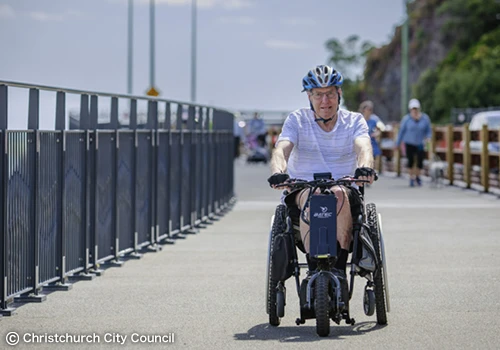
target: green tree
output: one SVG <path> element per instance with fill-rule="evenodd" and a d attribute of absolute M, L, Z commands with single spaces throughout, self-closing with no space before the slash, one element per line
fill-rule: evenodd
<path fill-rule="evenodd" d="M 328 63 L 333 65 L 333 67 L 341 72 L 344 77 L 344 83 L 342 87 L 344 103 L 348 109 L 356 109 L 361 97 L 363 90 L 363 77 L 358 75 L 354 76 L 356 70 L 363 69 L 368 54 L 373 47 L 373 44 L 367 41 L 361 42 L 359 36 L 355 35 L 351 35 L 342 43 L 337 39 L 334 38 L 327 41 L 325 45 L 330 52 Z"/>
<path fill-rule="evenodd" d="M 337 69 L 348 79 L 357 80 L 362 77 L 354 77 L 353 75 L 356 68 L 364 67 L 366 56 L 373 47 L 372 43 L 368 41 L 360 42 L 360 39 L 358 35 L 351 35 L 342 43 L 337 39 L 334 38 L 327 41 L 325 45 L 327 50 L 331 52 L 327 62 L 331 63 Z"/>

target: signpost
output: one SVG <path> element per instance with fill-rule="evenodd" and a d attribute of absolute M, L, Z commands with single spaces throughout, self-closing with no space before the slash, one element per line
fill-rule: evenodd
<path fill-rule="evenodd" d="M 147 92 L 146 94 L 149 96 L 155 96 L 153 97 L 159 96 L 159 91 L 157 90 L 153 87 L 151 87 Z"/>

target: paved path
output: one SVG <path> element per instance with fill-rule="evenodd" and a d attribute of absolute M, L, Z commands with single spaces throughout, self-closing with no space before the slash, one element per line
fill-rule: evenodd
<path fill-rule="evenodd" d="M 356 326 L 333 325 L 329 338 L 317 338 L 313 319 L 298 327 L 294 322 L 299 313 L 298 301 L 292 280 L 288 284 L 286 316 L 278 328 L 268 326 L 265 310 L 265 273 L 270 219 L 280 195 L 265 185 L 269 170 L 263 166 L 238 164 L 236 171 L 238 201 L 233 210 L 212 225 L 171 245 L 166 245 L 160 253 L 146 253 L 141 260 L 129 260 L 121 268 L 108 268 L 103 275 L 90 282 L 76 282 L 71 291 L 51 293 L 42 304 L 26 304 L 18 308 L 14 316 L 0 318 L 0 349 L 6 349 L 5 335 L 15 331 L 28 341 L 35 334 L 55 334 L 86 335 L 98 342 L 78 344 L 26 344 L 22 339 L 17 349 L 120 349 L 125 348 L 248 349 L 303 349 L 309 347 L 323 349 L 498 349 L 500 339 L 500 200 L 493 196 L 451 187 L 434 190 L 428 187 L 408 188 L 406 180 L 383 177 L 367 191 L 366 202 L 375 202 L 383 218 L 392 306 L 387 327 L 376 326 L 375 317 L 365 317 L 362 308 L 363 279 L 358 278 L 351 306 Z M 134 343 L 140 335 L 167 335 L 174 333 L 174 343 Z M 128 337 L 122 346 L 117 335 Z"/>

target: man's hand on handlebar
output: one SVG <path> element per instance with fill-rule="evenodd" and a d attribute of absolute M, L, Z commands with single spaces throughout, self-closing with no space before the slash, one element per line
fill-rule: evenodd
<path fill-rule="evenodd" d="M 288 174 L 284 173 L 275 173 L 268 178 L 268 180 L 270 187 L 275 188 L 277 188 L 276 185 L 281 184 L 288 180 L 290 178 Z"/>
<path fill-rule="evenodd" d="M 367 180 L 371 184 L 378 179 L 378 177 L 374 169 L 373 169 L 369 167 L 359 167 L 361 168 L 357 168 L 355 172 L 354 177 L 361 180 Z M 365 184 L 362 182 L 357 183 L 358 186 L 362 186 Z"/>

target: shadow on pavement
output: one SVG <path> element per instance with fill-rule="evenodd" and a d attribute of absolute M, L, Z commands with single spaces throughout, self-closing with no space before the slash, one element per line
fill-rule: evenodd
<path fill-rule="evenodd" d="M 376 322 L 364 322 L 351 326 L 342 326 L 332 325 L 331 328 L 330 334 L 327 338 L 322 338 L 317 335 L 315 326 L 274 327 L 266 323 L 257 325 L 251 328 L 245 333 L 238 333 L 234 335 L 234 340 L 278 340 L 281 342 L 309 342 L 318 341 L 322 339 L 339 339 L 348 336 L 358 336 L 373 331 L 380 330 L 386 326 L 378 326 Z"/>

